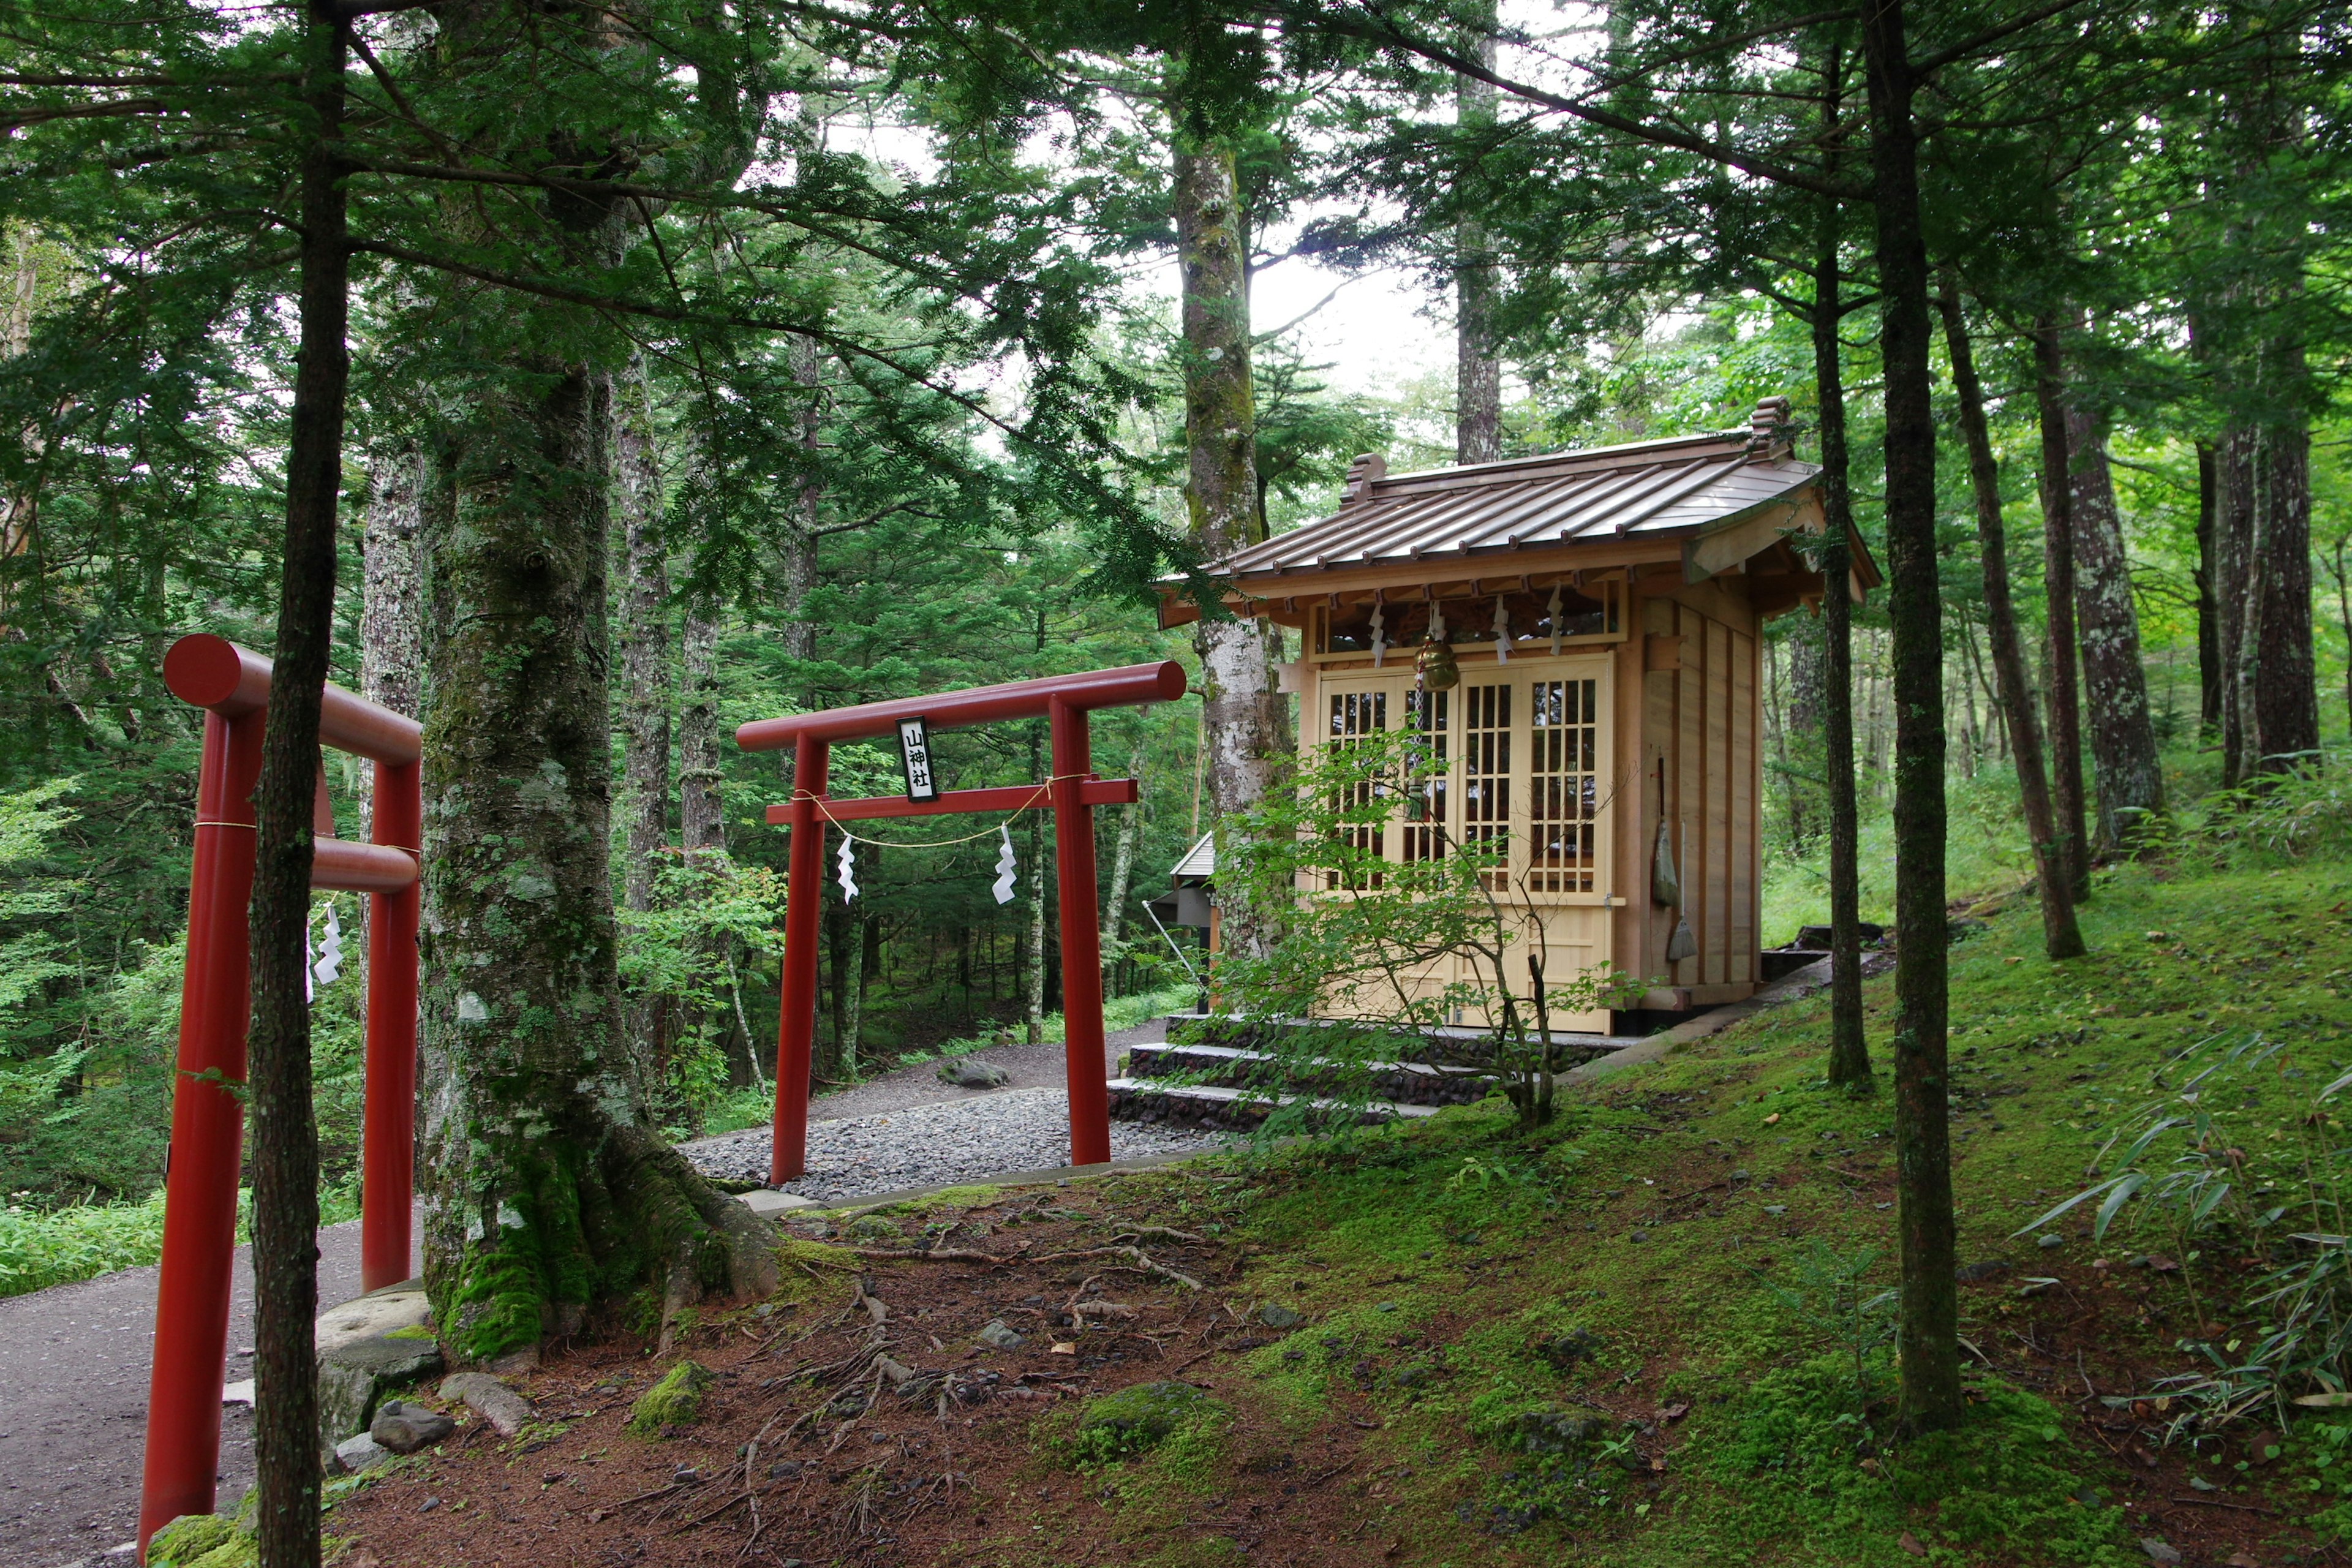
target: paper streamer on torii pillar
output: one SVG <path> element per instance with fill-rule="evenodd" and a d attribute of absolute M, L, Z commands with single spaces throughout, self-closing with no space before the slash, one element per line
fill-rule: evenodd
<path fill-rule="evenodd" d="M 854 877 L 854 840 L 845 836 L 842 840 L 837 860 L 839 883 L 843 890 L 845 904 L 854 900 L 858 894 L 858 889 Z"/>

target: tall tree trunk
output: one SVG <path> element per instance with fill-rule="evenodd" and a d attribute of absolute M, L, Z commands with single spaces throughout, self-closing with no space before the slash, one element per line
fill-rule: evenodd
<path fill-rule="evenodd" d="M 1790 845 L 1801 850 L 1809 847 L 1822 830 L 1806 781 L 1819 778 L 1827 789 L 1824 726 L 1832 708 L 1829 700 L 1827 602 L 1825 595 L 1822 616 L 1799 626 L 1787 640 L 1787 699 L 1782 731 L 1782 766 L 1791 771 L 1786 775 Z M 1824 489 L 1830 482 L 1826 478 L 1828 437 L 1823 429 Z M 1850 708 L 1845 716 L 1850 752 L 1852 719 Z M 1822 389 L 1817 363 L 1817 392 Z M 1837 437 L 1842 447 L 1844 439 L 1842 426 Z"/>
<path fill-rule="evenodd" d="M 2087 838 L 2081 758 L 2081 715 L 2075 605 L 2075 553 L 2064 399 L 2064 365 L 2059 329 L 2053 319 L 2037 320 L 2032 334 L 2036 361 L 2036 398 L 2040 439 L 2040 497 L 2044 521 L 2045 680 L 2053 808 L 2077 903 L 2089 897 L 2090 851 Z"/>
<path fill-rule="evenodd" d="M 686 613 L 681 637 L 681 702 L 678 726 L 680 847 L 686 863 L 708 879 L 730 875 L 720 783 L 723 775 L 717 670 L 718 622 L 708 610 L 691 605 Z M 714 1005 L 694 1021 L 694 1027 L 723 1042 L 731 1087 L 751 1084 L 760 1072 L 751 1055 L 756 1048 L 747 1031 L 734 1028 L 731 1008 Z M 714 930 L 700 938 L 701 956 L 709 965 L 732 973 L 736 956 L 732 938 Z"/>
<path fill-rule="evenodd" d="M 250 1011 L 247 1087 L 252 1119 L 253 1256 L 256 1276 L 257 1547 L 263 1568 L 314 1568 L 320 1559 L 319 1531 L 321 1476 L 314 1340 L 317 1309 L 318 1148 L 312 1096 L 307 941 L 320 706 L 333 630 L 341 473 L 349 363 L 346 197 L 335 155 L 343 124 L 346 37 L 341 13 L 326 0 L 314 0 L 306 9 L 302 95 L 310 122 L 300 168 L 299 355 L 292 409 L 280 600 L 256 805 L 257 851 L 250 909 Z"/>
<path fill-rule="evenodd" d="M 1130 891 L 1140 818 L 1140 805 L 1138 801 L 1122 806 L 1116 836 L 1110 882 L 1101 919 L 1100 941 L 1103 951 L 1113 963 L 1122 952 L 1121 942 L 1127 902 Z M 1131 752 L 1127 776 L 1140 780 L 1147 758 L 1147 745 L 1139 738 Z"/>
<path fill-rule="evenodd" d="M 1043 1044 L 1047 985 L 1046 969 L 1048 880 L 1046 876 L 1043 811 L 1025 812 L 1027 834 L 1026 859 L 1030 883 L 1029 904 L 1021 952 L 1024 1012 L 1026 1043 L 1034 1046 Z"/>
<path fill-rule="evenodd" d="M 2339 624 L 2347 649 L 2345 677 L 2347 726 L 2352 728 L 2352 576 L 2348 576 L 2346 555 L 2347 543 L 2352 543 L 2352 534 L 2336 538 L 2332 549 L 2332 574 L 2338 600 Z"/>
<path fill-rule="evenodd" d="M 421 584 L 416 556 L 427 480 L 424 453 L 411 444 L 383 452 L 371 467 L 364 523 L 362 607 L 361 624 L 361 695 L 413 719 L 421 711 Z"/>
<path fill-rule="evenodd" d="M 425 539 L 427 710 L 425 719 L 425 861 L 422 1066 L 427 1100 L 425 1270 L 443 1343 L 462 1362 L 532 1360 L 542 1335 L 576 1330 L 592 1306 L 652 1289 L 672 1309 L 702 1296 L 766 1291 L 777 1281 L 773 1231 L 701 1178 L 652 1126 L 623 1038 L 609 848 L 612 756 L 608 602 L 610 376 L 628 357 L 591 310 L 457 285 L 475 325 L 467 363 L 439 392 L 459 422 L 451 434 L 457 498 L 446 518 L 429 511 Z M 540 201 L 538 216 L 569 251 L 618 262 L 626 228 L 624 204 L 579 184 Z M 445 57 L 459 67 L 476 52 L 506 57 L 522 44 L 501 9 L 454 5 L 439 12 Z M 443 210 L 461 233 L 478 221 L 470 204 L 454 199 Z M 577 142 L 532 153 L 548 164 L 576 163 Z M 610 127 L 578 126 L 579 137 L 606 145 Z"/>
<path fill-rule="evenodd" d="M 723 776 L 717 667 L 718 621 L 706 610 L 690 607 L 684 622 L 682 640 L 682 697 L 678 733 L 681 847 L 689 859 L 700 851 L 727 849 L 720 785 Z"/>
<path fill-rule="evenodd" d="M 1255 411 L 1251 379 L 1246 252 L 1231 145 L 1198 142 L 1180 133 L 1174 157 L 1189 466 L 1188 500 L 1193 541 L 1206 560 L 1223 559 L 1252 543 L 1255 519 Z M 1203 615 L 1194 639 L 1203 675 L 1203 711 L 1213 829 L 1221 846 L 1268 794 L 1284 745 L 1285 712 L 1273 671 L 1272 642 L 1265 622 L 1255 617 Z M 1222 915 L 1224 942 L 1235 952 L 1261 952 L 1274 915 L 1229 894 Z"/>
<path fill-rule="evenodd" d="M 1914 1431 L 1952 1427 L 1965 1413 L 1958 1363 L 1955 1235 L 1948 1123 L 1948 936 L 1946 919 L 1945 738 L 1941 724 L 1941 606 L 1936 533 L 1936 430 L 1932 405 L 1928 273 L 1922 235 L 1912 73 L 1906 48 L 1903 0 L 1882 0 L 1863 14 L 1870 100 L 1885 416 L 1884 448 L 1896 734 L 1895 819 L 1898 959 L 1895 1043 L 1895 1126 L 1901 1249 L 1901 1385 L 1903 1421 Z"/>
<path fill-rule="evenodd" d="M 657 876 L 669 861 L 668 819 L 672 740 L 668 583 L 658 453 L 655 441 L 650 392 L 641 356 L 618 379 L 614 395 L 615 483 L 622 521 L 621 680 L 619 709 L 623 752 L 619 805 L 623 835 L 622 893 L 624 908 L 640 916 L 655 909 Z M 650 1100 L 661 1100 L 666 1074 L 666 1002 L 655 994 L 632 994 L 625 1001 L 623 1037 Z"/>
<path fill-rule="evenodd" d="M 1969 468 L 1979 538 L 1990 653 L 2013 753 L 2024 816 L 2033 852 L 2043 920 L 2045 952 L 2054 961 L 2082 956 L 2086 951 L 2079 927 L 2047 782 L 2022 642 L 2012 603 L 1997 466 L 1957 278 L 1948 274 L 1941 306 Z"/>
<path fill-rule="evenodd" d="M 2162 783 L 2126 556 L 2106 453 L 2105 420 L 2088 410 L 2070 405 L 2066 416 L 2070 468 L 2070 519 L 2076 553 L 2076 605 L 2080 626 L 2084 703 L 2093 719 L 2089 731 L 2097 787 L 2098 852 L 2108 856 L 2127 850 L 2152 817 L 2163 810 Z"/>
<path fill-rule="evenodd" d="M 2194 576 L 2198 603 L 2198 645 L 2200 733 L 2209 738 L 2217 734 L 2222 712 L 2222 690 L 2221 579 L 2219 568 L 2219 479 L 2216 450 L 2210 443 L 2197 444 L 2199 479 L 2199 510 L 2196 534 L 2197 563 Z"/>
<path fill-rule="evenodd" d="M 1832 934 L 1832 1025 L 1827 1075 L 1830 1081 L 1853 1093 L 1875 1092 L 1866 1044 L 1859 929 L 1859 828 L 1853 726 L 1850 460 L 1840 333 L 1844 309 L 1840 293 L 1843 206 L 1826 196 L 1817 205 L 1813 310 L 1811 327 L 1819 412 L 1824 528 L 1821 563 L 1825 581 L 1821 644 L 1821 748 L 1829 827 L 1829 886 Z M 1823 112 L 1832 169 L 1838 161 L 1837 124 L 1843 120 L 1846 56 L 1833 45 L 1824 63 L 1825 96 Z"/>
<path fill-rule="evenodd" d="M 1495 461 L 1501 458 L 1501 367 L 1493 323 L 1497 276 L 1485 224 L 1467 215 L 1457 221 L 1454 237 L 1457 312 L 1457 462 L 1467 465 Z M 1457 121 L 1464 130 L 1476 133 L 1495 125 L 1499 89 L 1486 81 L 1465 76 L 1457 78 L 1455 91 Z M 1491 69 L 1496 58 L 1493 6 L 1485 3 L 1474 26 L 1465 32 L 1463 50 Z"/>
<path fill-rule="evenodd" d="M 424 453 L 414 444 L 399 444 L 377 454 L 370 468 L 363 526 L 360 689 L 362 697 L 414 719 L 421 712 L 421 587 L 416 552 L 428 479 Z M 373 834 L 373 768 L 360 771 L 362 833 Z"/>
<path fill-rule="evenodd" d="M 796 383 L 808 390 L 798 414 L 799 441 L 808 467 L 794 488 L 795 509 L 782 545 L 785 610 L 782 639 L 784 656 L 791 660 L 805 662 L 816 658 L 819 624 L 804 612 L 808 599 L 817 585 L 820 512 L 824 489 L 814 468 L 824 444 L 823 358 L 817 344 L 804 336 L 793 336 L 787 343 L 788 361 Z"/>
<path fill-rule="evenodd" d="M 2252 704 L 2261 747 L 2251 762 L 2254 770 L 2265 773 L 2307 770 L 2315 765 L 2319 736 L 2312 611 L 2310 435 L 2300 418 L 2267 431 L 2263 498 L 2266 553 L 2258 574 L 2263 593 L 2254 620 L 2258 632 L 2260 676 Z"/>

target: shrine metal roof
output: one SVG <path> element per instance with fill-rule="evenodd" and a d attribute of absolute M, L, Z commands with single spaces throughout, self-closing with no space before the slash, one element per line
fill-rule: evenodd
<path fill-rule="evenodd" d="M 1337 512 L 1209 564 L 1210 574 L 1233 580 L 1325 570 L 1469 559 L 1585 542 L 1703 531 L 1765 505 L 1794 498 L 1821 470 L 1792 457 L 1780 429 L 1786 401 L 1776 409 L 1761 409 L 1755 429 L 1648 441 L 1390 477 L 1379 456 L 1357 458 Z"/>

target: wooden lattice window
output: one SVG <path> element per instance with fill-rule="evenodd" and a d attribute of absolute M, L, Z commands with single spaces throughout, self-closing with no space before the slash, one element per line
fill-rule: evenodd
<path fill-rule="evenodd" d="M 1451 691 L 1412 689 L 1405 693 L 1408 723 L 1424 756 L 1420 768 L 1423 776 L 1415 799 L 1409 803 L 1402 832 L 1402 858 L 1407 862 L 1435 859 L 1445 852 L 1445 833 L 1449 821 L 1451 768 L 1449 723 Z"/>
<path fill-rule="evenodd" d="M 1531 686 L 1528 773 L 1528 890 L 1538 893 L 1590 893 L 1596 889 L 1600 741 L 1599 681 L 1587 679 L 1537 679 Z"/>
<path fill-rule="evenodd" d="M 1377 690 L 1334 692 L 1329 699 L 1329 743 L 1336 748 L 1350 749 L 1386 729 L 1387 691 Z M 1341 828 L 1342 842 L 1378 859 L 1385 856 L 1385 834 L 1383 828 L 1376 823 L 1353 825 Z M 1348 786 L 1345 797 L 1337 804 L 1343 809 L 1368 805 L 1373 799 L 1373 785 L 1369 780 Z M 1343 874 L 1335 868 L 1324 874 L 1328 889 L 1343 886 Z"/>
<path fill-rule="evenodd" d="M 1512 685 L 1508 683 L 1465 685 L 1462 689 L 1463 821 L 1462 838 L 1465 851 L 1496 860 L 1496 868 L 1483 874 L 1487 884 L 1499 891 L 1509 884 L 1508 862 L 1512 759 Z"/>

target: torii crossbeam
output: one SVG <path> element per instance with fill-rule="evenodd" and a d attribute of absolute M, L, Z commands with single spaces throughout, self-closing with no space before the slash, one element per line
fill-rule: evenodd
<path fill-rule="evenodd" d="M 1049 807 L 1055 809 L 1072 1164 L 1097 1164 L 1110 1159 L 1092 806 L 1136 801 L 1136 781 L 1097 779 L 1091 771 L 1089 715 L 1092 710 L 1176 700 L 1187 690 L 1183 668 L 1166 661 L 981 688 L 749 722 L 738 728 L 736 742 L 745 752 L 795 748 L 793 799 L 767 808 L 768 821 L 792 828 L 770 1182 L 775 1186 L 803 1174 L 815 1016 L 824 822 Z M 1040 717 L 1051 722 L 1051 777 L 1039 784 L 942 792 L 924 800 L 899 796 L 835 801 L 825 794 L 831 744 L 896 734 L 901 721 L 920 719 L 929 730 Z"/>

